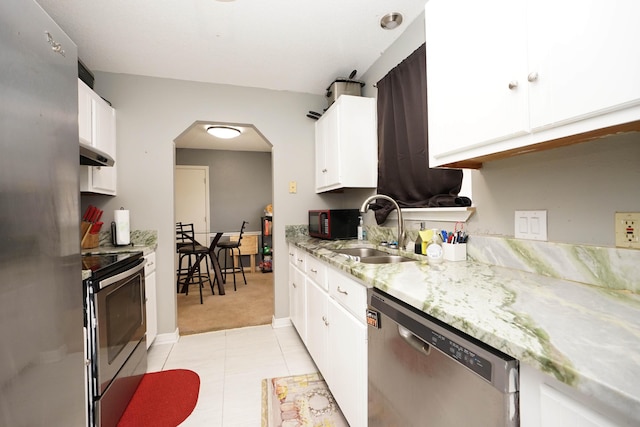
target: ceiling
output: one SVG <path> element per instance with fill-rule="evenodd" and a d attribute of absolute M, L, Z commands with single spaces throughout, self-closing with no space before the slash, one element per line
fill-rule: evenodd
<path fill-rule="evenodd" d="M 204 121 L 196 121 L 174 140 L 176 148 L 195 149 L 212 149 L 234 151 L 247 151 L 270 152 L 272 146 L 266 139 L 253 125 L 247 124 L 232 123 L 224 122 L 224 123 Z M 240 130 L 241 132 L 240 136 L 232 139 L 225 139 L 217 138 L 207 133 L 207 128 L 213 125 L 218 125 L 231 126 Z"/>
<path fill-rule="evenodd" d="M 348 77 L 352 70 L 357 70 L 356 79 L 370 67 L 416 17 L 423 12 L 426 0 L 137 0 L 91 1 L 87 0 L 36 0 L 78 45 L 79 57 L 90 70 L 280 90 L 324 95 L 328 86 L 337 78 Z M 379 24 L 381 17 L 391 12 L 400 12 L 404 18 L 403 24 L 395 30 L 383 30 Z"/>

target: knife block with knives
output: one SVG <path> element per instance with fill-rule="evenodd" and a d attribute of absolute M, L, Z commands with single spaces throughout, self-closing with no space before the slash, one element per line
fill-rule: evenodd
<path fill-rule="evenodd" d="M 99 232 L 103 224 L 104 223 L 99 221 L 103 213 L 103 211 L 91 205 L 90 204 L 83 216 L 81 223 L 81 249 L 91 249 L 99 246 Z"/>

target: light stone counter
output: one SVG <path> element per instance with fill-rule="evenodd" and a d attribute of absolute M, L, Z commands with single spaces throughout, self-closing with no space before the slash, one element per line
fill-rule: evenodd
<path fill-rule="evenodd" d="M 640 422 L 640 251 L 534 242 L 485 236 L 471 236 L 468 247 L 469 260 L 429 265 L 424 257 L 400 250 L 401 255 L 418 258 L 418 262 L 379 265 L 358 263 L 330 250 L 339 248 L 364 245 L 357 241 L 327 241 L 311 238 L 299 227 L 287 227 L 287 241 L 360 280 L 368 287 L 375 287 L 440 320 L 546 373 Z M 365 242 L 366 246 L 377 247 L 373 243 Z M 399 251 L 376 247 L 393 253 Z"/>
<path fill-rule="evenodd" d="M 82 255 L 91 255 L 112 254 L 121 253 L 142 251 L 145 256 L 155 251 L 157 247 L 157 231 L 153 230 L 135 230 L 131 232 L 131 245 L 123 246 L 113 246 L 111 242 L 111 235 L 110 231 L 101 231 L 100 234 L 99 246 L 95 248 L 85 249 L 81 251 Z M 82 270 L 82 280 L 88 279 L 91 275 L 91 270 Z"/>
<path fill-rule="evenodd" d="M 87 249 L 82 249 L 82 255 L 95 254 L 110 254 L 128 252 L 142 251 L 144 256 L 145 256 L 155 251 L 157 247 L 157 231 L 153 230 L 135 230 L 130 232 L 130 238 L 131 244 L 126 246 L 114 246 L 111 242 L 111 231 L 100 231 L 99 247 Z"/>

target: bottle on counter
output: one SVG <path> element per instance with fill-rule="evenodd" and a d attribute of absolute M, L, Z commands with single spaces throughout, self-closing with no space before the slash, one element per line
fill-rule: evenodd
<path fill-rule="evenodd" d="M 426 248 L 426 254 L 430 263 L 439 263 L 442 261 L 444 252 L 439 237 L 440 234 L 438 229 L 432 229 L 432 234 L 431 239 Z"/>
<path fill-rule="evenodd" d="M 416 239 L 414 245 L 414 253 L 419 254 L 424 254 L 423 251 L 423 247 L 422 249 L 423 244 L 422 235 L 425 234 L 420 232 L 425 230 L 425 226 L 424 222 L 421 222 L 420 227 L 420 231 L 419 231 Z"/>
<path fill-rule="evenodd" d="M 357 228 L 357 239 L 361 241 L 364 240 L 364 232 L 363 217 L 361 216 L 359 216 L 359 224 Z"/>

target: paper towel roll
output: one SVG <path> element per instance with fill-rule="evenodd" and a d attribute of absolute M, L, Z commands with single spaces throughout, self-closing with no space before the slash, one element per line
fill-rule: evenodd
<path fill-rule="evenodd" d="M 130 244 L 130 222 L 129 211 L 121 209 L 114 211 L 114 221 L 116 224 L 116 237 L 115 241 L 116 245 L 126 245 Z"/>

